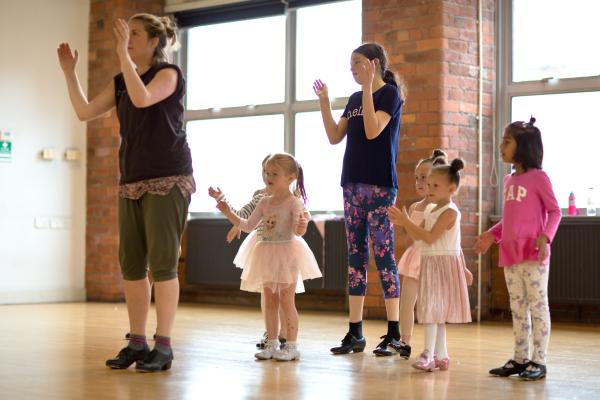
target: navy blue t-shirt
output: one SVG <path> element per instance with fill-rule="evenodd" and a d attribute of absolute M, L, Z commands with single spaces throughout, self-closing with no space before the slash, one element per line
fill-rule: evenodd
<path fill-rule="evenodd" d="M 398 187 L 396 171 L 396 162 L 402 105 L 399 89 L 393 85 L 387 84 L 373 93 L 373 100 L 375 112 L 382 110 L 391 116 L 390 121 L 377 138 L 370 140 L 366 137 L 364 126 L 362 104 L 362 90 L 351 95 L 342 116 L 348 119 L 348 126 L 346 136 L 346 147 L 343 162 L 341 181 L 342 187 L 347 183 L 361 183 L 387 187 Z"/>

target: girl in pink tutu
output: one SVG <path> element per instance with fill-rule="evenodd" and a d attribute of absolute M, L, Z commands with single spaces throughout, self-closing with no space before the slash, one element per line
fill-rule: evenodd
<path fill-rule="evenodd" d="M 262 292 L 265 298 L 265 309 L 268 339 L 264 349 L 255 355 L 258 359 L 276 359 L 282 361 L 292 361 L 300 357 L 296 342 L 298 333 L 298 316 L 294 300 L 296 286 L 299 280 L 314 279 L 322 276 L 315 258 L 305 241 L 299 236 L 305 228 L 304 205 L 306 199 L 302 168 L 292 156 L 286 153 L 278 153 L 269 157 L 265 164 L 266 181 L 268 192 L 259 202 L 248 219 L 243 219 L 234 214 L 226 202 L 220 201 L 217 206 L 233 224 L 246 232 L 250 232 L 262 222 L 262 235 L 249 235 L 242 244 L 234 260 L 235 265 L 243 269 L 241 289 L 254 292 Z M 277 333 L 279 325 L 278 309 L 280 304 L 285 312 L 288 340 L 280 350 Z M 289 187 L 296 180 L 296 189 L 292 192 Z"/>
<path fill-rule="evenodd" d="M 417 306 L 417 315 L 419 322 L 425 325 L 425 348 L 412 367 L 430 372 L 436 369 L 445 370 L 449 369 L 449 360 L 446 343 L 446 323 L 471 323 L 471 316 L 467 285 L 472 282 L 472 275 L 466 268 L 461 246 L 460 220 L 461 214 L 457 207 L 452 201 L 452 197 L 458 189 L 460 182 L 460 170 L 464 168 L 462 159 L 454 159 L 450 165 L 434 165 L 427 178 L 429 205 L 425 208 L 423 224 L 417 225 L 411 220 L 405 208 L 401 210 L 395 207 L 390 208 L 389 215 L 392 222 L 403 227 L 414 240 L 422 241 L 419 280 L 419 290 Z"/>
<path fill-rule="evenodd" d="M 400 303 L 400 318 L 401 338 L 399 347 L 397 350 L 402 358 L 409 359 L 411 354 L 411 346 L 410 346 L 414 323 L 414 311 L 418 292 L 420 265 L 420 258 L 421 254 L 420 249 L 421 241 L 412 241 L 409 236 L 407 245 L 409 245 L 398 262 L 398 273 L 403 276 Z M 446 154 L 443 150 L 435 149 L 430 157 L 420 160 L 415 169 L 415 190 L 422 199 L 410 205 L 408 212 L 410 218 L 415 224 L 420 225 L 424 217 L 424 210 L 430 203 L 427 193 L 427 186 L 426 179 L 433 164 L 446 164 Z"/>
<path fill-rule="evenodd" d="M 254 210 L 259 202 L 268 192 L 265 165 L 271 155 L 269 154 L 261 161 L 262 173 L 262 179 L 265 186 L 255 191 L 252 198 L 248 203 L 238 210 L 234 208 L 230 205 L 231 211 L 241 218 L 247 219 Z M 280 329 L 277 337 L 283 346 L 287 339 L 287 326 L 285 322 L 286 318 L 282 307 L 280 307 L 279 311 Z M 265 330 L 263 335 L 255 346 L 263 350 L 268 339 L 266 330 L 265 301 L 264 296 L 261 292 L 261 310 L 265 324 Z M 300 219 L 297 232 L 301 237 L 306 233 L 308 221 L 310 218 L 310 213 L 304 208 L 304 218 Z M 218 188 L 209 187 L 208 194 L 218 202 L 223 201 L 228 203 L 224 193 Z M 229 244 L 236 238 L 240 238 L 241 231 L 239 227 L 233 226 L 228 232 L 226 236 L 226 240 Z M 252 236 L 256 234 L 259 238 L 262 234 L 263 224 L 261 223 L 249 234 Z M 296 289 L 296 293 L 303 293 L 305 289 L 302 280 L 299 280 Z M 254 237 L 248 241 L 256 240 Z"/>

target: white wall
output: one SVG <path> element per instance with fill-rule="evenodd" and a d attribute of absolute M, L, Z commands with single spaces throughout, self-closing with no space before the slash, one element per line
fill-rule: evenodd
<path fill-rule="evenodd" d="M 0 163 L 0 304 L 85 300 L 85 264 L 86 125 L 78 121 L 70 105 L 63 77 L 57 61 L 56 50 L 58 43 L 66 41 L 79 50 L 80 57 L 77 71 L 85 91 L 87 87 L 87 72 L 89 0 L 0 0 L 0 37 L 2 41 L 0 61 L 0 130 L 13 132 L 13 154 L 11 163 Z M 77 148 L 81 153 L 81 161 L 65 162 L 62 156 L 66 148 Z M 42 161 L 37 153 L 47 147 L 56 149 L 56 158 L 52 161 Z M 36 217 L 42 225 L 47 224 L 42 228 L 35 228 Z"/>

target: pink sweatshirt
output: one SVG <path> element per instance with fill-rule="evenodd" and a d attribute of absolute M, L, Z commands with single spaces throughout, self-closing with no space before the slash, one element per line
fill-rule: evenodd
<path fill-rule="evenodd" d="M 504 203 L 501 220 L 489 230 L 494 236 L 500 247 L 499 267 L 507 267 L 527 261 L 538 261 L 538 252 L 535 248 L 537 239 L 542 232 L 548 237 L 547 254 L 544 264 L 548 264 L 550 256 L 550 245 L 558 228 L 561 218 L 561 211 L 553 192 L 551 183 L 547 175 L 543 170 L 532 169 L 520 175 L 507 175 L 504 179 L 503 189 Z"/>

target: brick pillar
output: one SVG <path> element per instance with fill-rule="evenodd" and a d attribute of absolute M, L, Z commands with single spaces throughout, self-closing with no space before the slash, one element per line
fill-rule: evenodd
<path fill-rule="evenodd" d="M 107 117 L 88 122 L 87 177 L 87 217 L 86 240 L 86 287 L 88 300 L 115 301 L 124 299 L 118 257 L 117 200 L 117 187 L 119 176 L 118 164 L 119 126 L 114 111 Z M 159 14 L 163 12 L 164 0 L 91 0 L 89 42 L 88 98 L 92 99 L 99 94 L 119 71 L 118 59 L 115 50 L 115 43 L 112 32 L 112 24 L 116 18 L 127 18 L 135 13 L 144 12 Z"/>
<path fill-rule="evenodd" d="M 363 42 L 375 41 L 383 45 L 387 51 L 391 67 L 402 75 L 408 87 L 408 96 L 403 115 L 397 164 L 399 183 L 397 204 L 407 206 L 417 200 L 414 188 L 414 169 L 417 161 L 431 154 L 433 148 L 443 148 L 451 158 L 462 157 L 466 163 L 460 190 L 455 200 L 462 213 L 462 244 L 468 267 L 474 274 L 474 284 L 470 289 L 471 306 L 475 316 L 477 300 L 477 258 L 471 249 L 477 234 L 478 148 L 477 124 L 478 108 L 478 4 L 476 0 L 363 0 Z M 491 166 L 492 138 L 492 108 L 494 73 L 494 0 L 483 0 L 484 76 L 483 92 L 484 200 L 483 204 L 484 230 L 493 204 L 493 190 L 488 185 Z M 371 261 L 365 317 L 386 317 L 375 267 Z M 487 315 L 490 282 L 489 263 L 484 263 L 482 278 L 482 315 Z M 402 238 L 397 234 L 396 257 L 398 261 L 404 249 L 399 244 Z"/>

